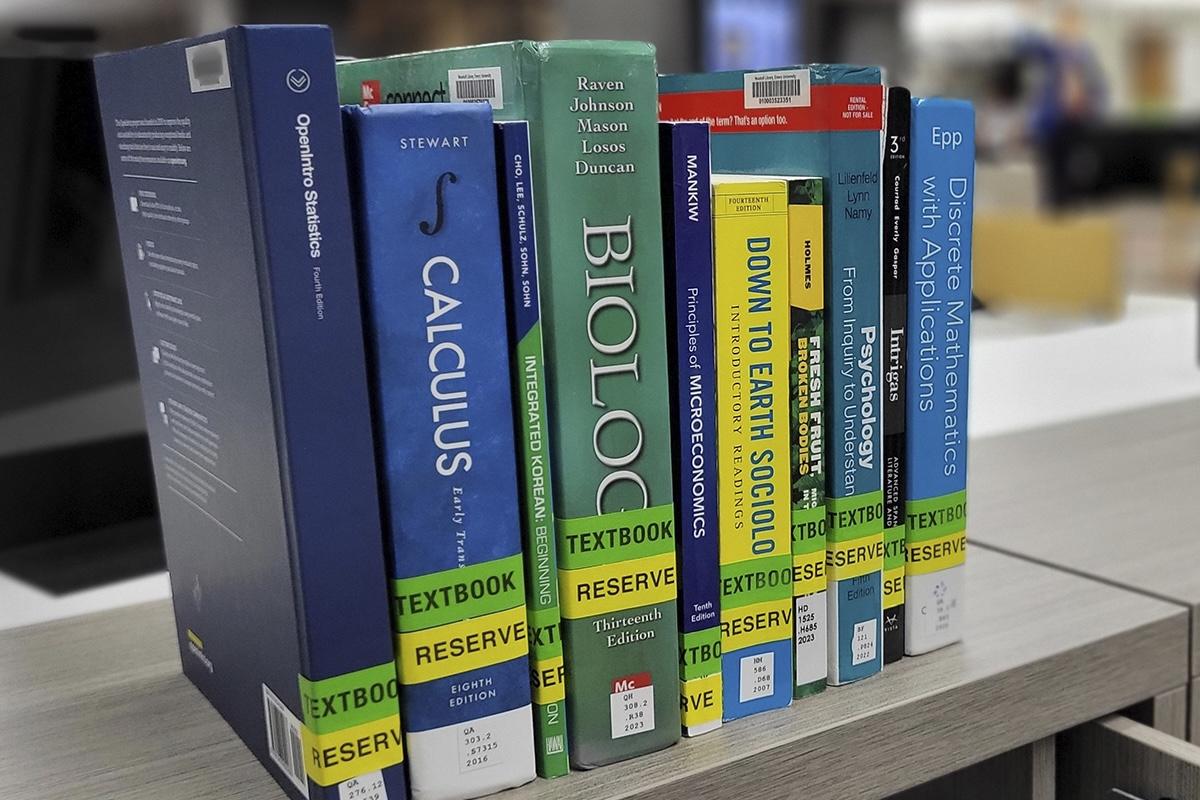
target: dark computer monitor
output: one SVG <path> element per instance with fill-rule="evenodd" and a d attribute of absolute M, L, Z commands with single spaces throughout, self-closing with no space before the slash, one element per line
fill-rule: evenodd
<path fill-rule="evenodd" d="M 86 53 L 25 53 L 0 55 L 0 96 L 5 97 L 5 113 L 0 116 L 0 281 L 0 487 L 0 570 L 54 592 L 64 592 L 163 567 L 152 480 L 119 254 L 101 142 L 91 64 Z"/>

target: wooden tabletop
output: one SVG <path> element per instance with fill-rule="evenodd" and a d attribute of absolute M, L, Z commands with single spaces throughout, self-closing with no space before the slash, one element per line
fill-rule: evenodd
<path fill-rule="evenodd" d="M 971 541 L 1183 604 L 1192 610 L 1192 674 L 1200 677 L 1200 400 L 1189 400 L 1064 425 L 972 441 L 970 454 L 969 535 Z M 1118 375 L 1111 390 L 1121 391 Z"/>
<path fill-rule="evenodd" d="M 1013 557 L 976 548 L 968 559 L 967 641 L 931 655 L 906 660 L 859 684 L 833 689 L 778 712 L 753 717 L 647 757 L 549 782 L 542 780 L 502 796 L 507 800 L 600 800 L 636 797 L 659 800 L 751 796 L 758 800 L 802 796 L 808 800 L 882 797 L 1185 684 L 1187 677 L 1187 612 L 1183 607 Z M 63 800 L 95 798 L 130 800 L 275 800 L 283 796 L 215 712 L 180 674 L 168 603 L 155 603 L 0 633 L 0 796 Z"/>

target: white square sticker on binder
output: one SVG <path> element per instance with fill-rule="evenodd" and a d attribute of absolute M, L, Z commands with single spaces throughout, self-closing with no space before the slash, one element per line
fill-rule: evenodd
<path fill-rule="evenodd" d="M 185 48 L 190 88 L 192 93 L 211 91 L 230 88 L 231 84 L 228 58 L 224 38 Z"/>
<path fill-rule="evenodd" d="M 763 72 L 748 72 L 744 74 L 744 105 L 745 109 L 770 108 L 806 107 L 811 104 L 810 70 L 806 69 Z"/>

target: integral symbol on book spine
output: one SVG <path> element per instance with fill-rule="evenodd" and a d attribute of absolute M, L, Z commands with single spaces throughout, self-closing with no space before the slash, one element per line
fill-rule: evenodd
<path fill-rule="evenodd" d="M 435 188 L 436 216 L 432 224 L 425 219 L 420 222 L 419 228 L 422 233 L 429 236 L 437 235 L 443 225 L 444 219 L 444 188 L 447 178 L 450 183 L 457 183 L 457 175 L 452 172 L 447 171 L 438 176 Z"/>

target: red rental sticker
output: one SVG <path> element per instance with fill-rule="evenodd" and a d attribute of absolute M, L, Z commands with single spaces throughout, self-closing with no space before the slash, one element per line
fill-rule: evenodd
<path fill-rule="evenodd" d="M 612 694 L 618 694 L 652 686 L 652 677 L 650 672 L 643 672 L 614 679 L 612 686 Z"/>
<path fill-rule="evenodd" d="M 860 85 L 828 85 L 812 86 L 810 105 L 801 107 L 766 107 L 746 109 L 743 89 L 659 94 L 659 116 L 662 121 L 698 120 L 708 122 L 713 133 L 748 132 L 798 132 L 883 130 L 883 88 L 879 84 Z"/>

